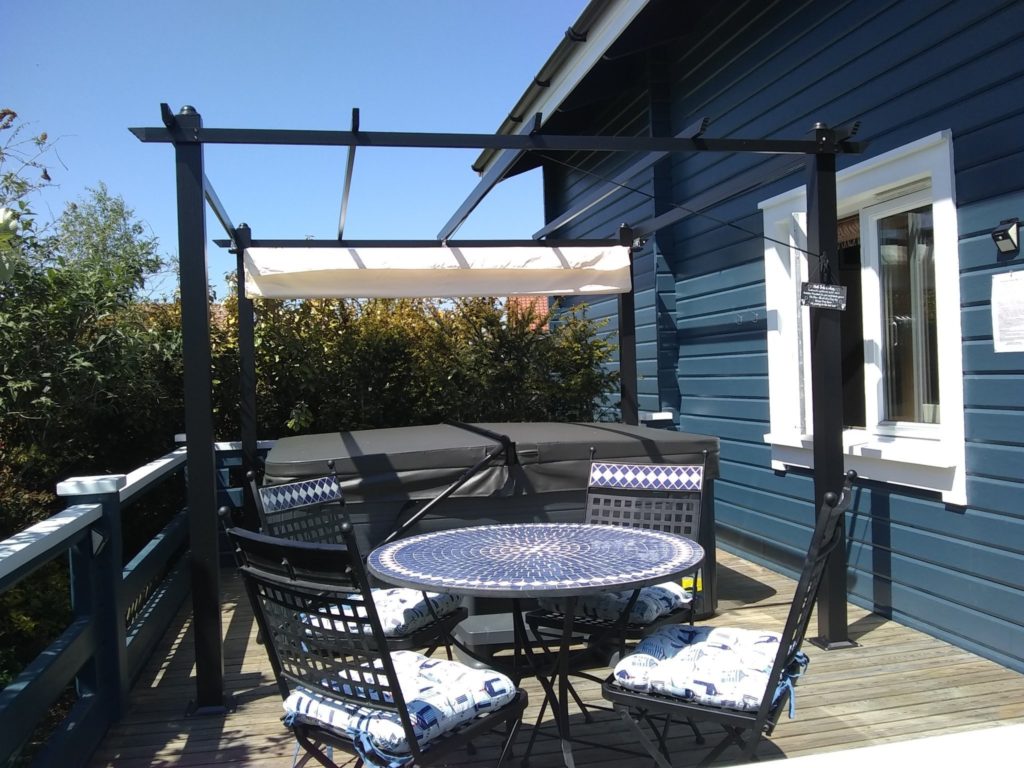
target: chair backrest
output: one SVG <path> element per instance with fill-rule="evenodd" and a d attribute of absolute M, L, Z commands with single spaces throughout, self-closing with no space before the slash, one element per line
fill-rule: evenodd
<path fill-rule="evenodd" d="M 292 540 L 316 543 L 342 543 L 341 526 L 347 520 L 344 509 L 344 496 L 337 478 L 333 473 L 329 475 L 289 483 L 267 486 L 257 486 L 254 473 L 249 477 L 262 531 L 272 536 Z"/>
<path fill-rule="evenodd" d="M 326 695 L 335 700 L 374 710 L 397 712 L 414 755 L 418 755 L 417 743 L 362 562 L 349 523 L 342 525 L 342 544 L 321 544 L 285 540 L 233 527 L 228 533 L 238 550 L 239 568 L 283 698 L 296 686 Z"/>
<path fill-rule="evenodd" d="M 705 469 L 704 464 L 644 464 L 595 461 L 591 465 L 587 494 L 585 522 L 654 529 L 698 539 Z"/>
<path fill-rule="evenodd" d="M 776 721 L 792 692 L 786 687 L 780 697 L 775 695 L 785 674 L 798 666 L 796 658 L 801 648 L 817 598 L 826 564 L 834 551 L 843 545 L 844 527 L 841 522 L 852 498 L 852 482 L 857 474 L 849 470 L 840 494 L 826 493 L 817 519 L 785 626 L 780 639 L 780 645 L 758 715 L 761 722 Z"/>

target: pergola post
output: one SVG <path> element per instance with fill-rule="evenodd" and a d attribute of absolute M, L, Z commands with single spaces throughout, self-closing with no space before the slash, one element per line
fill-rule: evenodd
<path fill-rule="evenodd" d="M 194 640 L 197 688 L 195 701 L 190 704 L 190 712 L 197 713 L 222 711 L 224 707 L 217 508 L 212 396 L 210 320 L 206 243 L 203 147 L 196 133 L 202 128 L 201 115 L 191 106 L 184 106 L 176 117 L 165 111 L 164 120 L 173 137 L 176 170 L 185 409 L 187 491 Z"/>
<path fill-rule="evenodd" d="M 619 243 L 630 247 L 630 270 L 631 284 L 634 289 L 618 294 L 618 321 L 620 376 L 620 411 L 622 422 L 629 425 L 639 425 L 635 316 L 635 274 L 636 268 L 632 250 L 633 236 L 632 230 L 624 224 L 619 229 Z"/>
<path fill-rule="evenodd" d="M 841 317 L 838 310 L 811 305 L 810 310 L 813 445 L 815 510 L 822 510 L 826 492 L 841 493 L 844 475 L 841 346 Z M 833 269 L 838 269 L 836 166 L 836 132 L 820 122 L 813 128 L 820 151 L 810 157 L 807 187 L 808 266 L 809 282 L 832 283 Z M 828 649 L 848 646 L 846 573 L 847 563 L 845 547 L 838 547 L 830 557 L 824 573 L 817 604 L 818 637 L 813 640 L 815 644 Z M 842 518 L 838 523 L 845 544 L 845 524 Z"/>
<path fill-rule="evenodd" d="M 258 463 L 256 393 L 255 332 L 255 317 L 254 302 L 246 296 L 245 285 L 244 254 L 252 239 L 250 227 L 243 222 L 234 232 L 236 263 L 239 362 L 239 407 L 240 432 L 242 451 L 243 477 L 256 470 Z M 254 531 L 258 528 L 255 504 L 249 482 L 243 482 L 244 513 L 246 526 Z"/>

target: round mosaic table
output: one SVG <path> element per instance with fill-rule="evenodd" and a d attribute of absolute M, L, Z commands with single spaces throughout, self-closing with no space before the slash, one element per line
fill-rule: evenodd
<path fill-rule="evenodd" d="M 493 525 L 444 530 L 413 536 L 377 548 L 369 555 L 368 568 L 375 576 L 391 584 L 425 590 L 494 597 L 572 596 L 599 591 L 631 589 L 665 581 L 695 570 L 705 556 L 702 547 L 688 538 L 660 531 L 593 524 L 557 523 Z"/>
<path fill-rule="evenodd" d="M 598 591 L 635 589 L 673 579 L 694 571 L 702 561 L 705 553 L 698 543 L 681 536 L 659 531 L 606 525 L 559 523 L 491 525 L 452 529 L 421 534 L 386 544 L 372 551 L 367 562 L 370 573 L 391 584 L 423 590 L 513 599 L 512 618 L 515 638 L 512 673 L 518 680 L 521 657 L 541 685 L 555 715 L 565 766 L 574 768 L 568 706 L 570 697 L 569 664 L 574 621 L 573 608 L 577 596 Z M 567 602 L 561 641 L 552 666 L 541 665 L 530 648 L 519 604 L 522 597 L 565 597 Z M 527 758 L 533 746 L 532 736 L 527 751 Z"/>

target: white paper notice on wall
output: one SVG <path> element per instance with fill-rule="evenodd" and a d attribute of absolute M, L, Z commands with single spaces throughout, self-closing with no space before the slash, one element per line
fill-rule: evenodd
<path fill-rule="evenodd" d="M 1024 274 L 1017 272 L 994 274 L 992 280 L 991 306 L 994 349 L 995 352 L 1024 352 Z"/>

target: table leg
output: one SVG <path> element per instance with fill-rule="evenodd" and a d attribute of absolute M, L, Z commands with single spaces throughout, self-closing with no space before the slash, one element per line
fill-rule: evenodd
<path fill-rule="evenodd" d="M 513 600 L 514 652 L 514 668 L 518 669 L 520 653 L 522 653 L 526 665 L 541 685 L 545 694 L 545 702 L 541 710 L 542 718 L 545 706 L 550 705 L 560 740 L 565 768 L 575 768 L 571 745 L 568 709 L 568 676 L 570 665 L 570 648 L 572 641 L 573 613 L 575 609 L 576 597 L 569 597 L 567 601 L 563 632 L 554 667 L 554 674 L 549 677 L 534 656 L 532 647 L 529 641 L 518 600 Z M 540 722 L 539 717 L 523 758 L 523 766 L 527 763 Z"/>
<path fill-rule="evenodd" d="M 568 597 L 566 601 L 561 642 L 558 657 L 558 693 L 557 702 L 558 708 L 556 716 L 564 761 L 566 768 L 574 768 L 574 761 L 572 753 L 569 716 L 568 709 L 568 696 L 570 661 L 570 648 L 572 641 L 572 633 L 576 602 L 576 597 Z"/>

